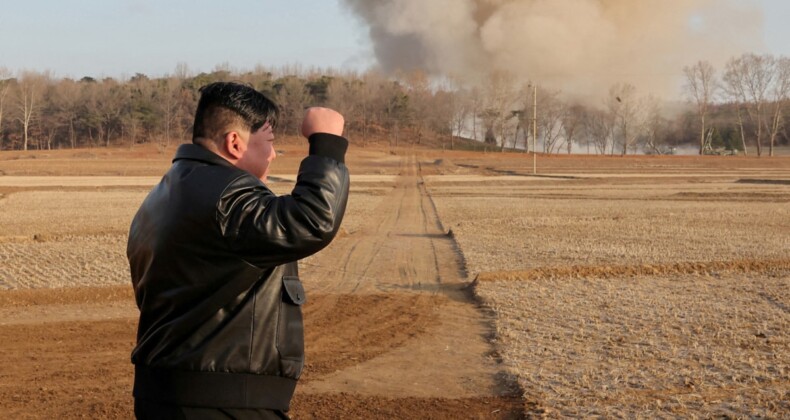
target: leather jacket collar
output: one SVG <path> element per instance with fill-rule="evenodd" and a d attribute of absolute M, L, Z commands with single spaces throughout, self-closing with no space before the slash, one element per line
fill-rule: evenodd
<path fill-rule="evenodd" d="M 182 159 L 199 161 L 210 164 L 234 167 L 229 161 L 202 146 L 195 144 L 181 144 L 177 150 L 173 160 L 175 162 Z"/>

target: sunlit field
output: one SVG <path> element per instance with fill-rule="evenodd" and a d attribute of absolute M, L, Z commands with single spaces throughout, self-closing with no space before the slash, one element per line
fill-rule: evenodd
<path fill-rule="evenodd" d="M 538 174 L 533 176 L 530 155 L 398 149 L 352 148 L 348 162 L 352 177 L 352 191 L 337 247 L 353 247 L 373 229 L 368 222 L 404 187 L 400 180 L 414 169 L 424 197 L 436 211 L 443 236 L 453 241 L 465 277 L 491 326 L 492 351 L 516 385 L 521 414 L 555 417 L 785 417 L 790 409 L 790 162 L 787 158 L 701 157 L 540 157 Z M 131 332 L 135 310 L 127 290 L 129 278 L 125 252 L 127 230 L 136 208 L 167 167 L 173 150 L 143 149 L 12 153 L 0 155 L 0 306 L 9 338 L 18 324 L 47 323 L 79 306 L 83 309 L 62 319 L 95 319 L 86 315 L 103 301 L 114 302 L 104 315 L 125 318 L 111 330 Z M 400 349 L 429 342 L 426 330 L 435 317 L 433 301 L 410 297 L 391 302 L 376 294 L 381 303 L 401 312 L 405 305 L 423 314 L 393 323 L 388 347 L 361 352 L 374 361 Z M 290 192 L 304 147 L 293 144 L 282 149 L 269 185 L 278 195 Z M 124 384 L 95 394 L 96 413 L 122 417 L 129 411 Z M 360 361 L 352 355 L 342 361 L 317 353 L 309 382 Z M 80 412 L 83 402 L 60 390 L 49 403 L 39 402 L 52 415 Z M 6 375 L 0 386 L 1 398 L 31 391 L 19 387 L 37 386 Z M 314 311 L 322 312 L 327 300 L 365 305 L 360 295 L 318 295 Z M 127 368 L 127 340 L 107 362 Z M 303 268 L 322 285 L 322 268 L 308 258 Z M 302 413 L 315 412 L 309 394 L 296 403 Z M 433 399 L 429 409 L 448 405 L 447 401 Z M 337 318 L 333 325 L 351 329 L 345 320 Z M 19 413 L 13 403 L 0 413 Z M 420 329 L 410 333 L 409 321 Z M 324 325 L 318 340 L 332 325 Z M 497 418 L 511 418 L 505 410 Z M 326 344 L 328 350 L 344 344 Z"/>

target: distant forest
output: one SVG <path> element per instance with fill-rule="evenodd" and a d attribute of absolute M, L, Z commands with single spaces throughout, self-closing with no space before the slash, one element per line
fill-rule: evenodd
<path fill-rule="evenodd" d="M 454 149 L 476 144 L 498 150 L 533 150 L 533 143 L 542 153 L 596 153 L 600 154 L 669 153 L 682 146 L 702 153 L 756 150 L 758 155 L 773 155 L 775 146 L 790 145 L 786 121 L 790 94 L 790 58 L 747 54 L 732 58 L 720 72 L 705 61 L 683 68 L 686 101 L 668 105 L 649 95 L 641 95 L 635 86 L 625 83 L 616 84 L 594 105 L 569 101 L 562 91 L 541 88 L 504 73 L 492 74 L 481 86 L 471 87 L 450 79 L 435 80 L 418 71 L 387 75 L 372 71 L 362 73 L 330 70 L 303 70 L 296 66 L 274 70 L 260 67 L 246 73 L 222 69 L 190 76 L 183 65 L 172 75 L 157 78 L 138 73 L 124 81 L 112 78 L 55 79 L 47 72 L 24 71 L 14 75 L 0 67 L 0 150 L 59 149 L 67 148 L 127 146 L 150 142 L 165 146 L 190 141 L 193 115 L 201 86 L 217 81 L 245 82 L 275 99 L 282 110 L 277 132 L 281 136 L 298 135 L 303 110 L 309 106 L 328 106 L 345 114 L 347 136 L 357 145 L 386 142 L 391 145 L 418 144 Z"/>

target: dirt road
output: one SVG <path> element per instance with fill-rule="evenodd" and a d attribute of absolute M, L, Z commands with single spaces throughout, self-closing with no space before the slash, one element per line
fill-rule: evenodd
<path fill-rule="evenodd" d="M 292 407 L 293 418 L 522 418 L 523 406 L 513 382 L 501 371 L 490 343 L 491 320 L 476 307 L 468 290 L 462 260 L 453 240 L 444 233 L 432 202 L 423 187 L 415 158 L 406 158 L 394 187 L 367 219 L 362 230 L 337 238 L 329 248 L 302 263 L 301 274 L 309 296 L 305 307 L 307 367 Z M 131 366 L 127 360 L 134 341 L 136 313 L 128 287 L 8 291 L 0 292 L 0 354 L 5 366 L 0 373 L 0 418 L 34 418 L 97 417 L 120 418 L 131 417 Z"/>

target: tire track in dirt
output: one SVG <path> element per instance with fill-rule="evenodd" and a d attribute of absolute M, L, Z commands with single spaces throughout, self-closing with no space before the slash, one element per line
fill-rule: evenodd
<path fill-rule="evenodd" d="M 306 285 L 312 293 L 376 293 L 419 288 L 429 289 L 440 283 L 437 266 L 441 265 L 437 260 L 437 244 L 441 244 L 454 254 L 454 244 L 441 229 L 441 223 L 417 173 L 416 161 L 412 156 L 404 168 L 393 189 L 371 213 L 367 222 L 359 231 L 350 236 L 337 239 L 331 246 L 315 256 L 302 266 Z M 461 284 L 467 280 L 457 275 L 444 280 Z M 399 273 L 400 277 L 394 277 L 391 273 Z M 456 264 L 454 258 L 447 263 Z"/>
<path fill-rule="evenodd" d="M 472 417 L 519 417 L 523 406 L 512 383 L 507 380 L 488 340 L 492 332 L 491 319 L 478 310 L 467 289 L 468 283 L 454 241 L 444 232 L 434 206 L 422 183 L 415 157 L 405 158 L 395 187 L 371 214 L 365 226 L 354 234 L 336 239 L 334 243 L 303 266 L 302 273 L 308 295 L 308 303 L 305 308 L 307 365 L 304 381 L 297 389 L 294 416 L 313 412 L 306 402 L 330 399 L 341 406 L 356 407 L 350 400 L 385 401 L 402 406 L 400 414 L 425 415 L 416 407 L 432 407 L 429 411 L 434 418 L 453 418 L 448 400 L 459 401 Z"/>

